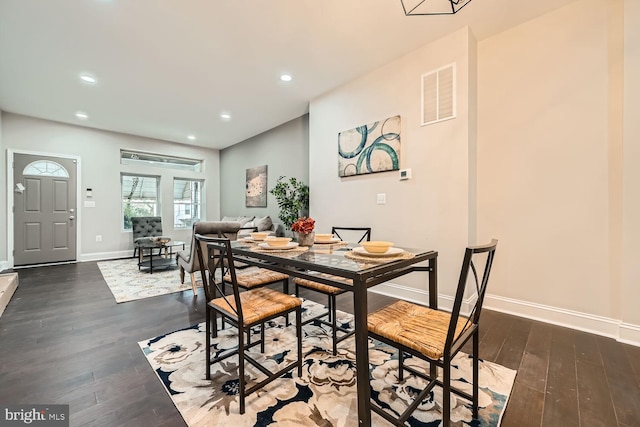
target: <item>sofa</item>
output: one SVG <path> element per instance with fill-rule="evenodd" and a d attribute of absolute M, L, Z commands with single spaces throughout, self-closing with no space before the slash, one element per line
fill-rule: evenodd
<path fill-rule="evenodd" d="M 239 217 L 224 216 L 221 221 L 224 222 L 237 222 L 241 224 L 241 228 L 238 233 L 238 236 L 245 236 L 254 231 L 266 231 L 278 236 L 284 236 L 284 226 L 273 222 L 269 215 L 263 217 L 251 216 L 237 216 Z"/>
<path fill-rule="evenodd" d="M 192 227 L 192 231 L 191 244 L 189 250 L 179 251 L 176 256 L 178 265 L 180 270 L 180 277 L 181 283 L 184 283 L 185 272 L 189 274 L 191 279 L 191 283 L 195 296 L 197 289 L 195 273 L 200 271 L 200 265 L 198 260 L 195 236 L 197 234 L 203 235 L 209 237 L 227 238 L 231 240 L 236 240 L 241 226 L 240 222 L 216 221 L 195 222 Z M 206 248 L 203 248 L 204 252 L 206 254 Z"/>

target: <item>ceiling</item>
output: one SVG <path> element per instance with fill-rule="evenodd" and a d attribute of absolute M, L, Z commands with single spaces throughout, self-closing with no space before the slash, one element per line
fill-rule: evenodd
<path fill-rule="evenodd" d="M 405 17 L 400 0 L 0 0 L 0 110 L 65 123 L 218 149 L 230 146 L 307 113 L 310 100 L 429 42 L 468 25 L 479 40 L 567 4 L 574 0 L 474 0 L 455 15 Z M 98 78 L 95 85 L 83 83 L 78 77 L 84 71 Z M 288 83 L 280 80 L 281 73 L 289 73 L 294 79 Z M 78 111 L 87 112 L 89 119 L 81 120 L 74 115 Z M 230 121 L 219 118 L 224 111 L 232 115 Z"/>

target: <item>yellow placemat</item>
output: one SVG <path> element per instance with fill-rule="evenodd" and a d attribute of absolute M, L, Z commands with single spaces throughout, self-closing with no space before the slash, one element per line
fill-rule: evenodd
<path fill-rule="evenodd" d="M 415 254 L 408 252 L 404 251 L 396 255 L 388 256 L 369 256 L 357 254 L 352 251 L 348 251 L 343 255 L 347 258 L 358 261 L 369 263 L 383 263 L 395 261 L 401 259 L 411 259 L 415 257 Z"/>
<path fill-rule="evenodd" d="M 292 256 L 290 257 L 296 256 L 309 250 L 309 248 L 304 246 L 300 246 L 290 249 L 283 250 L 269 249 L 265 249 L 258 246 L 250 248 L 251 251 L 256 252 L 276 255 L 278 256 L 285 257 Z"/>

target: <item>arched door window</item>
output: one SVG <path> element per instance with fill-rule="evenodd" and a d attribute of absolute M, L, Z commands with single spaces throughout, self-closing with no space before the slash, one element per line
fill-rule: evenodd
<path fill-rule="evenodd" d="M 69 177 L 69 173 L 65 167 L 56 162 L 48 160 L 38 160 L 33 162 L 32 162 L 25 167 L 23 171 L 23 175 L 42 176 Z"/>

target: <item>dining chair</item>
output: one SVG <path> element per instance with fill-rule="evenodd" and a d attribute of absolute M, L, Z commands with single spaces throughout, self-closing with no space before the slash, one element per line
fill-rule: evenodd
<path fill-rule="evenodd" d="M 295 294 L 299 296 L 299 286 L 326 295 L 328 299 L 327 311 L 306 320 L 304 324 L 316 321 L 331 327 L 332 335 L 332 349 L 333 355 L 337 355 L 337 344 L 347 338 L 354 334 L 354 330 L 345 327 L 337 324 L 336 311 L 336 296 L 346 292 L 344 289 L 319 282 L 323 279 L 339 280 L 346 284 L 353 285 L 351 280 L 320 273 L 318 276 L 318 281 L 299 278 L 294 278 Z M 371 237 L 371 227 L 332 227 L 332 234 L 343 240 L 339 232 L 355 232 L 355 236 L 359 239 L 357 244 L 365 240 L 369 241 Z M 338 337 L 338 332 L 343 333 Z M 328 320 L 323 320 L 326 316 Z"/>
<path fill-rule="evenodd" d="M 236 271 L 231 250 L 231 240 L 197 235 L 197 241 L 205 243 L 206 251 L 200 243 L 196 245 L 200 268 L 206 299 L 206 379 L 211 379 L 211 366 L 236 354 L 238 358 L 239 400 L 239 413 L 244 414 L 246 396 L 261 389 L 266 385 L 297 367 L 297 376 L 302 376 L 302 348 L 301 299 L 269 288 L 260 288 L 241 292 L 236 279 Z M 260 343 L 260 351 L 264 354 L 265 338 L 265 323 L 279 316 L 287 316 L 292 312 L 296 312 L 297 359 L 289 363 L 282 362 L 275 372 L 251 356 L 248 351 Z M 211 336 L 217 337 L 218 327 L 218 314 L 238 329 L 238 347 L 212 358 Z M 252 364 L 266 377 L 250 385 L 247 382 L 245 362 Z M 229 295 L 225 295 L 222 291 L 219 278 L 228 275 L 234 291 Z M 250 342 L 251 331 L 256 326 L 260 326 L 260 340 Z"/>
<path fill-rule="evenodd" d="M 353 243 L 359 243 L 363 241 L 370 241 L 371 237 L 371 227 L 337 227 L 333 226 L 332 229 L 332 234 L 344 241 L 349 241 L 349 238 L 354 237 L 352 244 Z M 354 240 L 357 239 L 357 241 Z"/>
<path fill-rule="evenodd" d="M 451 392 L 456 394 L 472 402 L 472 414 L 474 419 L 478 418 L 478 357 L 479 338 L 478 325 L 488 281 L 498 241 L 494 239 L 487 245 L 466 247 L 452 311 L 448 312 L 399 300 L 368 315 L 368 336 L 382 342 L 399 350 L 398 365 L 398 380 L 401 384 L 404 380 L 404 370 L 427 381 L 426 387 L 416 395 L 412 403 L 400 414 L 389 412 L 372 401 L 370 408 L 394 425 L 403 426 L 412 414 L 429 395 L 436 385 L 443 388 L 442 418 L 444 427 L 450 427 Z M 469 339 L 473 341 L 472 350 L 473 376 L 472 395 L 451 386 L 451 361 Z M 403 361 L 407 355 L 421 359 L 444 370 L 442 381 L 432 377 L 427 373 L 406 365 Z M 467 317 L 459 312 L 465 298 L 470 270 L 474 277 L 476 298 Z M 484 264 L 479 276 L 476 263 L 482 267 L 482 259 Z"/>

